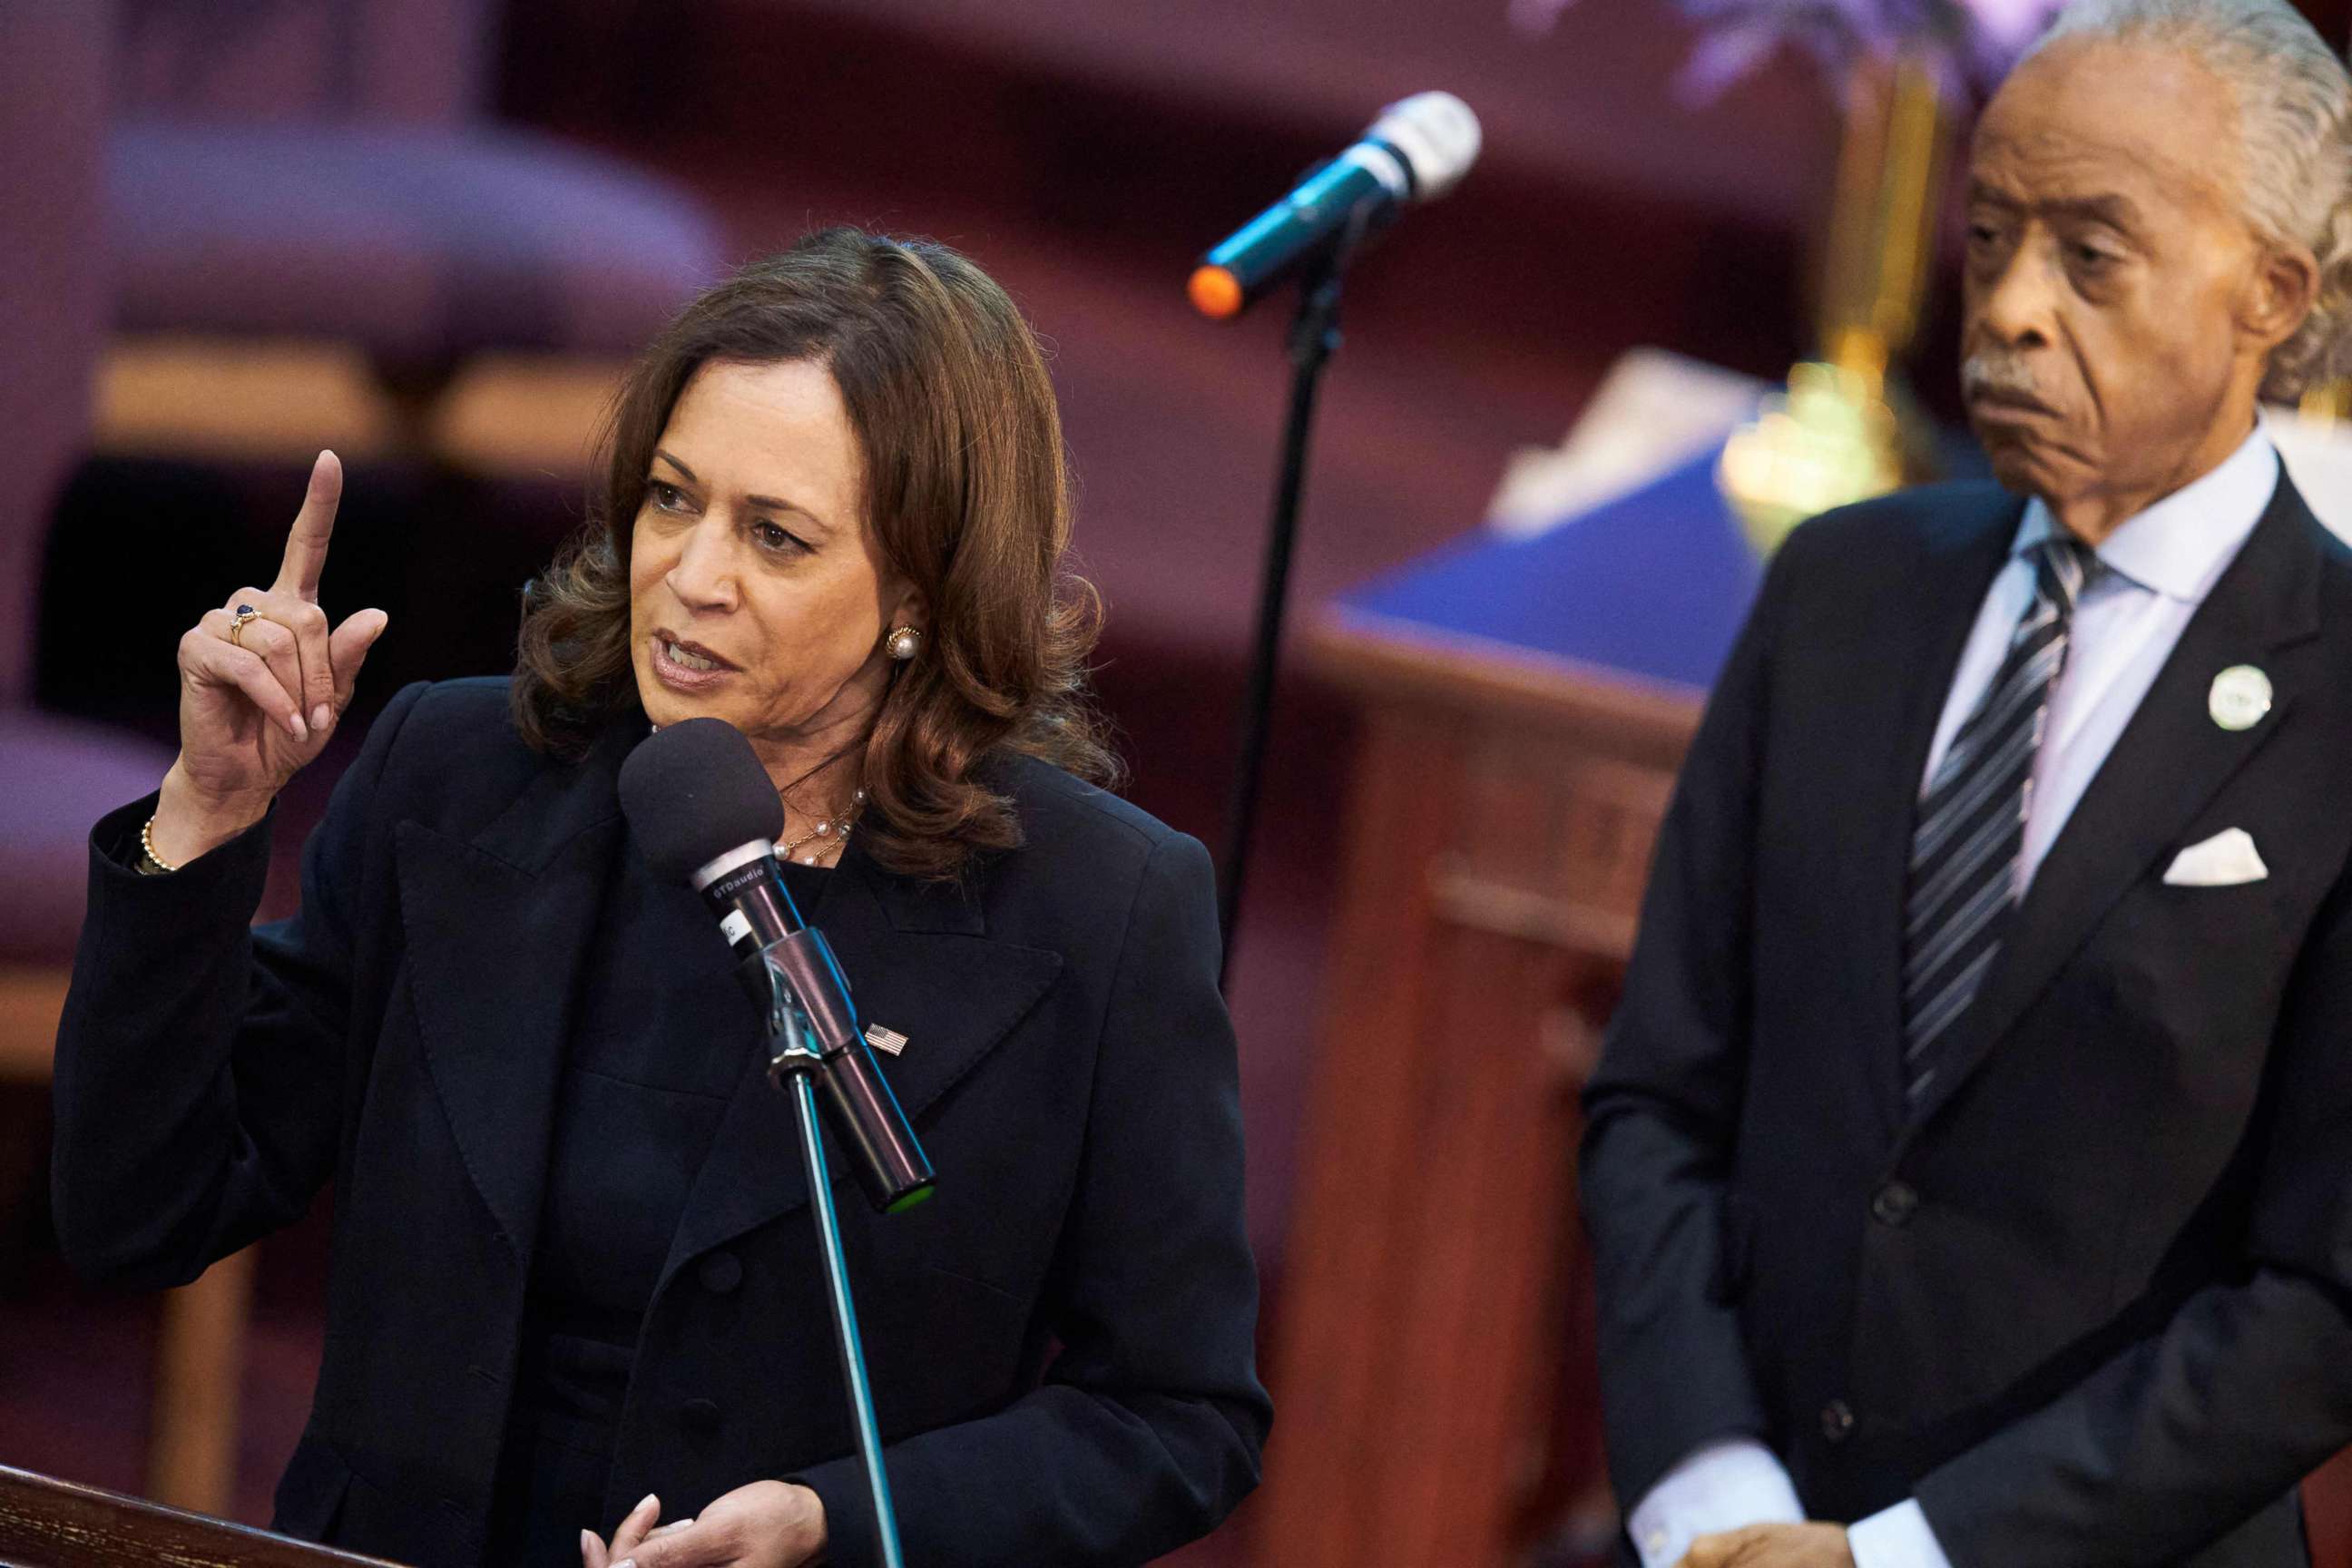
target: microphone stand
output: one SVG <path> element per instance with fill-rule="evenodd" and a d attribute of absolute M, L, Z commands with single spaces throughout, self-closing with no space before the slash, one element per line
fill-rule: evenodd
<path fill-rule="evenodd" d="M 1262 775 L 1312 423 L 1322 374 L 1342 340 L 1339 328 L 1341 281 L 1347 266 L 1370 228 L 1375 204 L 1360 202 L 1340 237 L 1304 274 L 1297 308 L 1287 334 L 1286 353 L 1294 372 L 1263 566 L 1252 657 L 1241 719 L 1238 758 L 1227 817 L 1227 839 L 1219 884 L 1223 972 L 1229 972 Z"/>
<path fill-rule="evenodd" d="M 741 966 L 748 979 L 754 963 L 764 972 L 767 1000 L 763 1022 L 772 1046 L 770 1078 L 776 1087 L 788 1092 L 794 1105 L 805 1179 L 824 1262 L 839 1357 L 850 1404 L 859 1457 L 867 1478 L 884 1568 L 905 1568 L 863 1349 L 820 1129 L 815 1085 L 824 1062 L 813 1042 L 811 1026 L 790 978 L 774 953 L 782 942 L 762 950 Z"/>

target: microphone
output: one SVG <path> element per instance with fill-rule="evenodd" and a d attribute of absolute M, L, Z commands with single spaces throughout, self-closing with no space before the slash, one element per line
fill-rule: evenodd
<path fill-rule="evenodd" d="M 1329 252 L 1350 235 L 1360 238 L 1392 222 L 1405 205 L 1441 197 L 1454 186 L 1476 159 L 1481 141 L 1478 121 L 1465 103 L 1445 91 L 1426 91 L 1389 105 L 1360 139 L 1300 181 L 1288 195 L 1207 253 L 1188 283 L 1188 296 L 1198 310 L 1214 320 L 1233 319 L 1291 271 Z"/>
<path fill-rule="evenodd" d="M 869 1201 L 882 1213 L 899 1213 L 932 1195 L 936 1179 L 919 1142 L 865 1042 L 845 979 L 823 933 L 805 924 L 786 885 L 772 844 L 783 830 L 782 805 L 746 738 L 721 719 L 699 718 L 663 727 L 632 752 L 621 769 L 618 786 L 624 814 L 649 864 L 657 873 L 695 886 L 743 964 L 739 970 L 772 1036 L 793 1027 L 782 1006 L 795 1007 L 814 1047 L 831 1123 Z M 793 1067 L 797 1053 L 783 1049 L 773 1058 L 771 1077 Z"/>

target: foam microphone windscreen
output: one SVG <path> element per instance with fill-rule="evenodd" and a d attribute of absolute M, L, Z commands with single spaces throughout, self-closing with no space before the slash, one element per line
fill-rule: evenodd
<path fill-rule="evenodd" d="M 749 842 L 780 838 L 784 824 L 782 801 L 747 739 L 736 728 L 717 718 L 696 718 L 662 727 L 632 751 L 619 773 L 618 788 L 623 811 L 649 865 L 660 875 L 683 882 L 703 865 Z"/>

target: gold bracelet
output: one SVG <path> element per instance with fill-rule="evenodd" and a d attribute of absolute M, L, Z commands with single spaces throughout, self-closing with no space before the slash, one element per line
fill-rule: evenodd
<path fill-rule="evenodd" d="M 177 866 L 164 861 L 155 850 L 152 838 L 152 829 L 155 819 L 152 816 L 142 826 L 140 837 L 144 860 L 154 867 L 161 874 L 173 874 L 181 868 Z"/>

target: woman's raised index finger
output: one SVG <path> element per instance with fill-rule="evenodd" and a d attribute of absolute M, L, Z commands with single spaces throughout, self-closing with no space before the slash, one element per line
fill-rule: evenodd
<path fill-rule="evenodd" d="M 342 472 L 339 458 L 331 450 L 321 450 L 311 472 L 305 498 L 289 531 L 281 569 L 271 591 L 292 593 L 315 602 L 342 487 Z"/>

